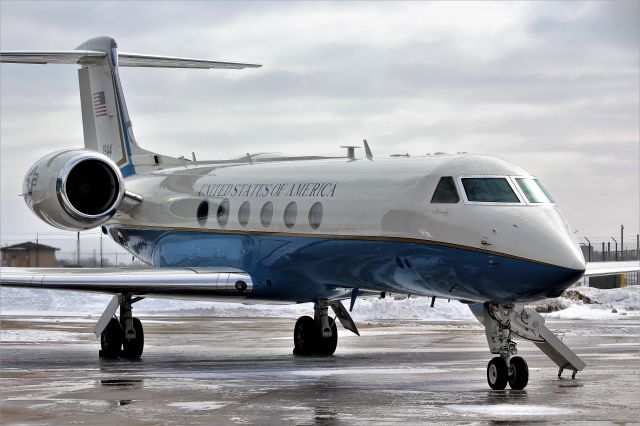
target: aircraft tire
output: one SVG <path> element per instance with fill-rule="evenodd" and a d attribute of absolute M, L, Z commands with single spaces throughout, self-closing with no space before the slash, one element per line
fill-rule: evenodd
<path fill-rule="evenodd" d="M 302 316 L 297 321 L 294 328 L 294 348 L 293 353 L 296 355 L 312 355 L 315 348 L 315 343 L 318 338 L 319 330 L 315 321 L 310 316 Z"/>
<path fill-rule="evenodd" d="M 144 335 L 143 328 L 141 322 L 137 317 L 132 318 L 133 322 L 133 326 L 135 331 L 136 337 L 133 341 L 128 341 L 124 340 L 123 344 L 122 357 L 130 359 L 138 359 L 142 355 L 144 347 Z"/>
<path fill-rule="evenodd" d="M 315 351 L 314 349 L 315 354 L 322 356 L 329 356 L 333 355 L 336 349 L 338 336 L 337 327 L 333 318 L 329 318 L 329 322 L 332 332 L 332 336 L 327 338 L 323 337 L 319 328 L 317 337 Z"/>
<path fill-rule="evenodd" d="M 506 362 L 502 357 L 495 357 L 488 363 L 487 372 L 487 380 L 490 387 L 494 390 L 504 390 L 507 384 L 508 380 L 508 370 Z"/>
<path fill-rule="evenodd" d="M 514 390 L 521 390 L 525 388 L 528 382 L 529 374 L 528 370 L 528 366 L 526 362 L 523 358 L 517 356 L 510 359 L 510 363 L 512 367 L 512 374 L 508 377 L 509 386 Z"/>
<path fill-rule="evenodd" d="M 112 318 L 107 325 L 101 335 L 101 347 L 100 356 L 106 358 L 116 358 L 119 356 L 122 345 L 123 337 L 123 331 L 118 319 Z"/>

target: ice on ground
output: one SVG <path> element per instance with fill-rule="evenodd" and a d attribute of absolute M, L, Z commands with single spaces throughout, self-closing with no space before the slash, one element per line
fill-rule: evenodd
<path fill-rule="evenodd" d="M 452 405 L 445 405 L 448 410 L 462 413 L 477 414 L 494 417 L 509 417 L 511 418 L 525 416 L 544 416 L 565 415 L 573 413 L 574 410 L 557 407 L 547 406 L 512 404 L 478 405 L 469 404 L 463 405 Z"/>
<path fill-rule="evenodd" d="M 169 406 L 183 409 L 191 411 L 200 411 L 215 410 L 223 407 L 229 404 L 222 402 L 206 401 L 191 401 L 187 402 L 179 402 L 166 404 Z"/>
<path fill-rule="evenodd" d="M 75 333 L 62 331 L 48 330 L 12 329 L 3 329 L 0 332 L 0 342 L 4 343 L 15 342 L 68 342 L 66 343 L 85 341 L 89 339 L 93 335 L 88 335 L 85 333 Z"/>

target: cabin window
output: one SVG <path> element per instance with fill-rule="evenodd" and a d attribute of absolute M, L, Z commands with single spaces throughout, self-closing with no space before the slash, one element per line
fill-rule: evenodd
<path fill-rule="evenodd" d="M 297 216 L 297 204 L 294 202 L 290 202 L 285 208 L 283 217 L 285 226 L 288 228 L 292 228 L 295 224 Z"/>
<path fill-rule="evenodd" d="M 455 203 L 459 202 L 459 196 L 454 181 L 452 177 L 442 177 L 438 183 L 431 200 L 431 203 Z"/>
<path fill-rule="evenodd" d="M 206 223 L 208 218 L 209 210 L 209 205 L 207 201 L 203 200 L 199 205 L 196 212 L 197 216 L 197 220 L 200 225 L 201 226 L 205 226 Z"/>
<path fill-rule="evenodd" d="M 270 200 L 263 205 L 263 206 L 260 213 L 260 218 L 261 224 L 265 227 L 267 227 L 271 225 L 273 214 L 273 204 Z"/>
<path fill-rule="evenodd" d="M 313 229 L 317 229 L 320 225 L 322 221 L 323 213 L 323 205 L 319 202 L 315 202 L 312 206 L 309 212 L 308 218 L 309 224 Z"/>
<path fill-rule="evenodd" d="M 545 189 L 539 182 L 537 179 L 525 178 L 516 178 L 517 183 L 529 202 L 532 203 L 553 203 L 554 201 L 547 191 Z"/>
<path fill-rule="evenodd" d="M 220 227 L 225 227 L 227 223 L 229 215 L 229 201 L 227 200 L 223 200 L 218 207 L 217 212 L 217 220 Z"/>
<path fill-rule="evenodd" d="M 508 203 L 520 203 L 519 199 L 506 178 L 490 177 L 482 178 L 463 178 L 461 179 L 468 201 L 473 202 Z"/>
<path fill-rule="evenodd" d="M 241 226 L 245 226 L 247 225 L 249 221 L 251 208 L 250 203 L 249 201 L 244 201 L 246 202 L 243 202 L 238 211 L 238 220 Z"/>

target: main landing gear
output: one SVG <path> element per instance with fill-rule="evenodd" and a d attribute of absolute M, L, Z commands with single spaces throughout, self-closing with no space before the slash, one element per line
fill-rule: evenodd
<path fill-rule="evenodd" d="M 347 311 L 343 306 L 340 301 L 334 301 L 320 300 L 314 304 L 314 318 L 307 316 L 303 316 L 298 319 L 294 328 L 294 348 L 293 353 L 296 355 L 304 355 L 329 356 L 334 354 L 337 346 L 338 334 L 335 320 L 328 315 L 328 310 L 330 306 L 343 326 L 358 335 L 359 333 L 355 324 Z"/>
<path fill-rule="evenodd" d="M 511 389 L 522 390 L 527 386 L 529 377 L 528 365 L 524 359 L 518 356 L 516 343 L 512 339 L 512 335 L 531 341 L 559 366 L 561 375 L 563 369 L 568 368 L 574 371 L 571 378 L 575 378 L 576 372 L 582 370 L 586 364 L 544 325 L 544 318 L 531 308 L 526 308 L 522 305 L 485 303 L 468 305 L 473 313 L 484 326 L 487 339 L 491 353 L 500 355 L 491 359 L 487 367 L 487 380 L 490 387 L 495 390 L 504 390 L 508 382 Z"/>
<path fill-rule="evenodd" d="M 98 356 L 105 358 L 116 358 L 120 357 L 130 359 L 138 359 L 142 355 L 144 347 L 144 334 L 142 325 L 139 319 L 132 316 L 132 309 L 131 305 L 137 301 L 141 300 L 141 298 L 132 299 L 131 295 L 116 295 L 112 300 L 103 314 L 94 331 L 96 336 L 100 335 L 101 349 Z M 115 318 L 114 314 L 119 305 L 120 309 L 120 319 Z"/>

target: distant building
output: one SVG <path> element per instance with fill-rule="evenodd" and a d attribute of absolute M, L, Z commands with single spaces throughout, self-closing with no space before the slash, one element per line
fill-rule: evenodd
<path fill-rule="evenodd" d="M 0 248 L 2 259 L 2 267 L 53 267 L 57 266 L 56 251 L 61 250 L 58 248 L 32 242 L 26 242 Z"/>

